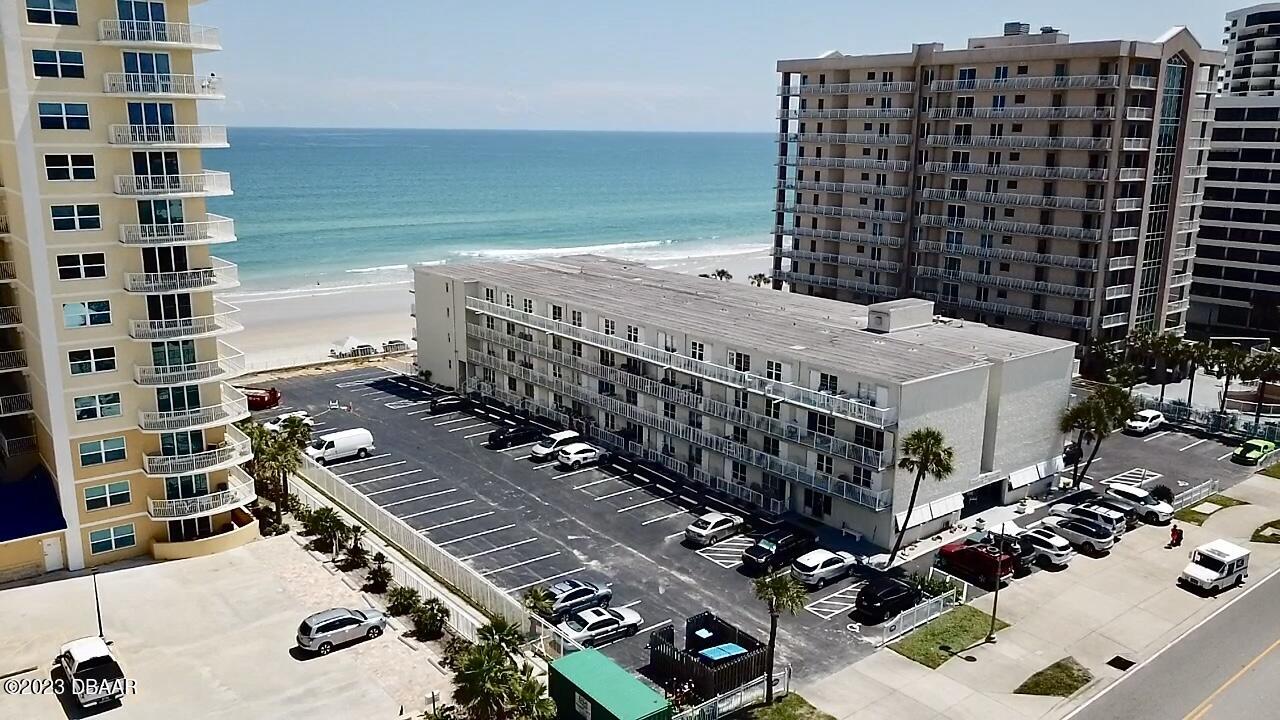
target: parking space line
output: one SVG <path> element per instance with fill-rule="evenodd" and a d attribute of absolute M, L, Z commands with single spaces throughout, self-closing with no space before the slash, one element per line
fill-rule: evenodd
<path fill-rule="evenodd" d="M 631 510 L 660 502 L 666 501 L 668 497 L 659 497 L 634 505 L 618 509 L 614 512 L 619 513 L 627 512 Z"/>
<path fill-rule="evenodd" d="M 733 506 L 714 497 L 704 496 L 699 502 L 704 505 L 708 506 L 715 505 L 730 513 L 741 513 L 741 510 Z M 638 478 L 641 471 L 654 480 L 659 480 L 679 485 L 677 481 L 660 474 L 644 468 L 636 468 L 636 474 Z"/>
<path fill-rule="evenodd" d="M 601 479 L 595 480 L 579 485 L 573 487 L 574 490 L 580 490 L 616 479 L 615 477 L 606 477 Z"/>
<path fill-rule="evenodd" d="M 509 594 L 523 590 L 538 584 L 558 579 L 575 574 L 584 570 L 586 567 L 579 567 L 575 569 L 563 572 L 514 587 L 505 589 L 504 592 Z"/>
<path fill-rule="evenodd" d="M 372 455 L 362 458 L 357 458 L 328 464 L 327 467 L 331 468 L 340 466 L 350 464 L 388 457 L 390 456 L 390 453 L 381 453 L 383 454 Z"/>
<path fill-rule="evenodd" d="M 498 568 L 481 572 L 481 576 L 486 576 L 523 566 L 560 555 L 559 551 L 555 551 L 545 555 L 539 556 Z"/>
<path fill-rule="evenodd" d="M 422 472 L 422 468 L 418 468 L 416 469 L 381 477 L 364 480 L 352 483 L 347 483 L 352 487 L 357 487 L 366 484 L 383 480 L 401 477 Z"/>
<path fill-rule="evenodd" d="M 594 467 L 586 467 L 553 476 L 553 479 L 557 480 L 598 469 Z"/>
<path fill-rule="evenodd" d="M 454 428 L 449 429 L 448 432 L 453 433 L 472 429 L 492 424 L 488 421 L 485 421 L 477 423 L 471 425 Z"/>
<path fill-rule="evenodd" d="M 1143 443 L 1149 442 L 1163 436 L 1167 435 L 1172 431 L 1160 431 L 1148 437 L 1143 439 Z"/>
<path fill-rule="evenodd" d="M 373 382 L 380 380 L 396 377 L 395 373 L 387 375 L 371 376 L 350 381 L 335 383 L 336 387 L 343 388 L 347 388 L 367 385 Z"/>
<path fill-rule="evenodd" d="M 517 526 L 513 523 L 482 531 L 450 540 L 437 543 L 439 546 L 444 547 L 451 544 L 498 532 L 516 527 Z"/>
<path fill-rule="evenodd" d="M 412 411 L 405 414 L 411 416 L 429 412 L 430 412 L 430 408 L 423 408 L 423 409 Z"/>
<path fill-rule="evenodd" d="M 482 513 L 433 525 L 423 529 L 419 532 L 427 532 L 432 531 L 486 517 L 496 514 L 495 511 L 488 511 Z"/>
<path fill-rule="evenodd" d="M 395 501 L 381 506 L 384 508 L 388 508 L 424 499 L 452 493 L 457 491 L 456 487 L 425 494 L 420 496 L 397 501 Z"/>
<path fill-rule="evenodd" d="M 527 454 L 513 458 L 516 460 L 523 460 L 527 459 L 532 456 L 530 454 Z"/>
<path fill-rule="evenodd" d="M 464 439 L 469 439 L 490 434 L 490 430 L 484 430 L 479 432 L 474 433 L 464 436 Z"/>
<path fill-rule="evenodd" d="M 729 538 L 714 545 L 697 550 L 697 554 L 726 569 L 732 569 L 741 563 L 742 551 L 754 544 L 754 540 L 748 537 L 739 535 Z"/>
<path fill-rule="evenodd" d="M 390 409 L 402 409 L 415 406 L 428 402 L 424 400 L 412 400 L 402 399 L 400 400 L 392 401 L 385 403 L 385 406 Z"/>
<path fill-rule="evenodd" d="M 814 615 L 825 621 L 854 608 L 856 604 L 856 597 L 865 582 L 855 582 L 853 585 L 831 593 L 808 604 L 804 609 Z"/>
<path fill-rule="evenodd" d="M 1218 461 L 1224 460 L 1232 455 L 1234 451 L 1230 451 L 1218 457 L 1217 460 Z"/>
<path fill-rule="evenodd" d="M 464 506 L 476 502 L 473 500 L 467 500 L 447 505 L 418 512 L 403 516 L 398 516 L 400 519 L 405 520 L 445 510 L 461 506 Z M 436 527 L 444 527 L 442 525 Z"/>
<path fill-rule="evenodd" d="M 1202 438 L 1194 442 L 1179 449 L 1179 452 L 1182 452 L 1192 448 L 1202 443 L 1206 442 L 1209 438 Z"/>
<path fill-rule="evenodd" d="M 379 389 L 375 389 L 370 391 L 364 392 L 359 394 L 358 397 L 363 397 L 370 396 L 376 394 L 383 393 L 384 391 Z"/>
<path fill-rule="evenodd" d="M 503 550 L 513 548 L 532 542 L 536 542 L 537 538 L 528 538 L 528 539 L 493 548 L 458 558 L 464 561 L 490 554 Z"/>
<path fill-rule="evenodd" d="M 341 477 L 346 477 L 352 475 L 401 465 L 406 463 L 408 461 L 402 460 L 369 467 L 337 474 Z"/>
<path fill-rule="evenodd" d="M 665 520 L 682 515 L 687 513 L 683 510 L 679 510 L 663 516 L 642 522 L 641 525 L 645 526 Z"/>
<path fill-rule="evenodd" d="M 642 599 L 638 599 L 626 604 L 620 606 L 618 607 L 625 608 L 630 608 L 642 603 L 643 601 Z"/>
<path fill-rule="evenodd" d="M 435 426 L 442 426 L 465 421 L 472 419 L 466 416 L 465 416 L 445 421 L 434 423 Z"/>
<path fill-rule="evenodd" d="M 434 478 L 392 488 L 384 489 L 366 493 L 366 497 L 371 497 L 380 494 L 428 484 L 438 482 L 439 478 Z"/>
<path fill-rule="evenodd" d="M 673 622 L 669 619 L 667 619 L 641 629 L 637 631 L 637 635 L 655 630 L 658 628 L 671 624 Z"/>
<path fill-rule="evenodd" d="M 530 442 L 502 449 L 497 452 L 507 452 L 507 451 L 525 448 L 534 445 L 539 441 Z"/>
<path fill-rule="evenodd" d="M 595 501 L 600 501 L 631 492 L 643 489 L 648 486 L 636 486 L 602 496 L 594 497 Z"/>
<path fill-rule="evenodd" d="M 678 532 L 670 534 L 664 537 L 664 539 L 670 539 L 678 537 L 681 537 L 685 535 L 685 531 L 682 530 Z"/>

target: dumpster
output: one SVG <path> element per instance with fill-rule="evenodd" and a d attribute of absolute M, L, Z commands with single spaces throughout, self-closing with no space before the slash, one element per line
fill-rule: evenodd
<path fill-rule="evenodd" d="M 549 670 L 548 693 L 557 706 L 557 720 L 671 720 L 672 710 L 670 703 L 657 692 L 596 650 L 582 650 L 565 656 L 551 663 Z"/>

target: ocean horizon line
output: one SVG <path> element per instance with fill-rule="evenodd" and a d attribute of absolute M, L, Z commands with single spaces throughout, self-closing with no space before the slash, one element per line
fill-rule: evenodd
<path fill-rule="evenodd" d="M 733 130 L 653 130 L 631 129 L 612 130 L 594 129 L 492 128 L 397 127 L 291 126 L 251 125 L 236 125 L 226 124 L 227 128 L 235 130 L 300 130 L 333 131 L 392 132 L 412 131 L 443 132 L 534 134 L 616 134 L 639 135 L 713 135 L 758 136 L 775 135 L 776 131 L 767 130 L 755 131 Z"/>

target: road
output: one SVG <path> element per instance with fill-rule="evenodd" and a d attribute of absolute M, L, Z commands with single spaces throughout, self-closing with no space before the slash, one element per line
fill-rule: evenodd
<path fill-rule="evenodd" d="M 1273 574 L 1224 610 L 1141 668 L 1134 670 L 1097 699 L 1068 717 L 1072 720 L 1113 720 L 1120 717 L 1132 720 L 1233 720 L 1274 717 L 1280 701 L 1280 685 L 1274 680 L 1280 676 L 1280 582 Z"/>

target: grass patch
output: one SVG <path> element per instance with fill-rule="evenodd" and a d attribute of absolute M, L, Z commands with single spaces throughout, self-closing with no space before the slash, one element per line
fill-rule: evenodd
<path fill-rule="evenodd" d="M 936 669 L 952 657 L 953 653 L 977 644 L 986 638 L 990 627 L 990 615 L 966 605 L 958 607 L 935 620 L 912 632 L 890 647 L 900 654 L 929 668 Z M 1009 625 L 997 618 L 996 630 L 1004 629 Z M 944 645 L 951 647 L 951 652 L 939 649 Z"/>
<path fill-rule="evenodd" d="M 739 716 L 745 720 L 835 720 L 835 718 L 815 708 L 799 694 L 792 692 L 772 705 L 754 708 Z"/>
<path fill-rule="evenodd" d="M 1013 691 L 1017 694 L 1048 696 L 1069 697 L 1093 679 L 1089 670 L 1078 663 L 1074 658 L 1069 656 L 1054 663 L 1032 675 Z"/>
<path fill-rule="evenodd" d="M 1192 506 L 1177 511 L 1174 515 L 1175 520 L 1197 525 L 1202 525 L 1210 515 L 1195 511 Z M 1208 496 L 1203 502 L 1210 502 L 1224 508 L 1250 504 L 1248 502 L 1220 494 Z"/>
<path fill-rule="evenodd" d="M 1280 462 L 1269 466 L 1259 472 L 1273 478 L 1280 478 Z"/>
<path fill-rule="evenodd" d="M 1280 543 L 1280 535 L 1272 534 L 1267 534 L 1266 531 L 1271 528 L 1275 528 L 1280 529 L 1280 520 L 1273 520 L 1261 526 L 1254 531 L 1251 537 L 1251 542 L 1276 544 Z"/>

